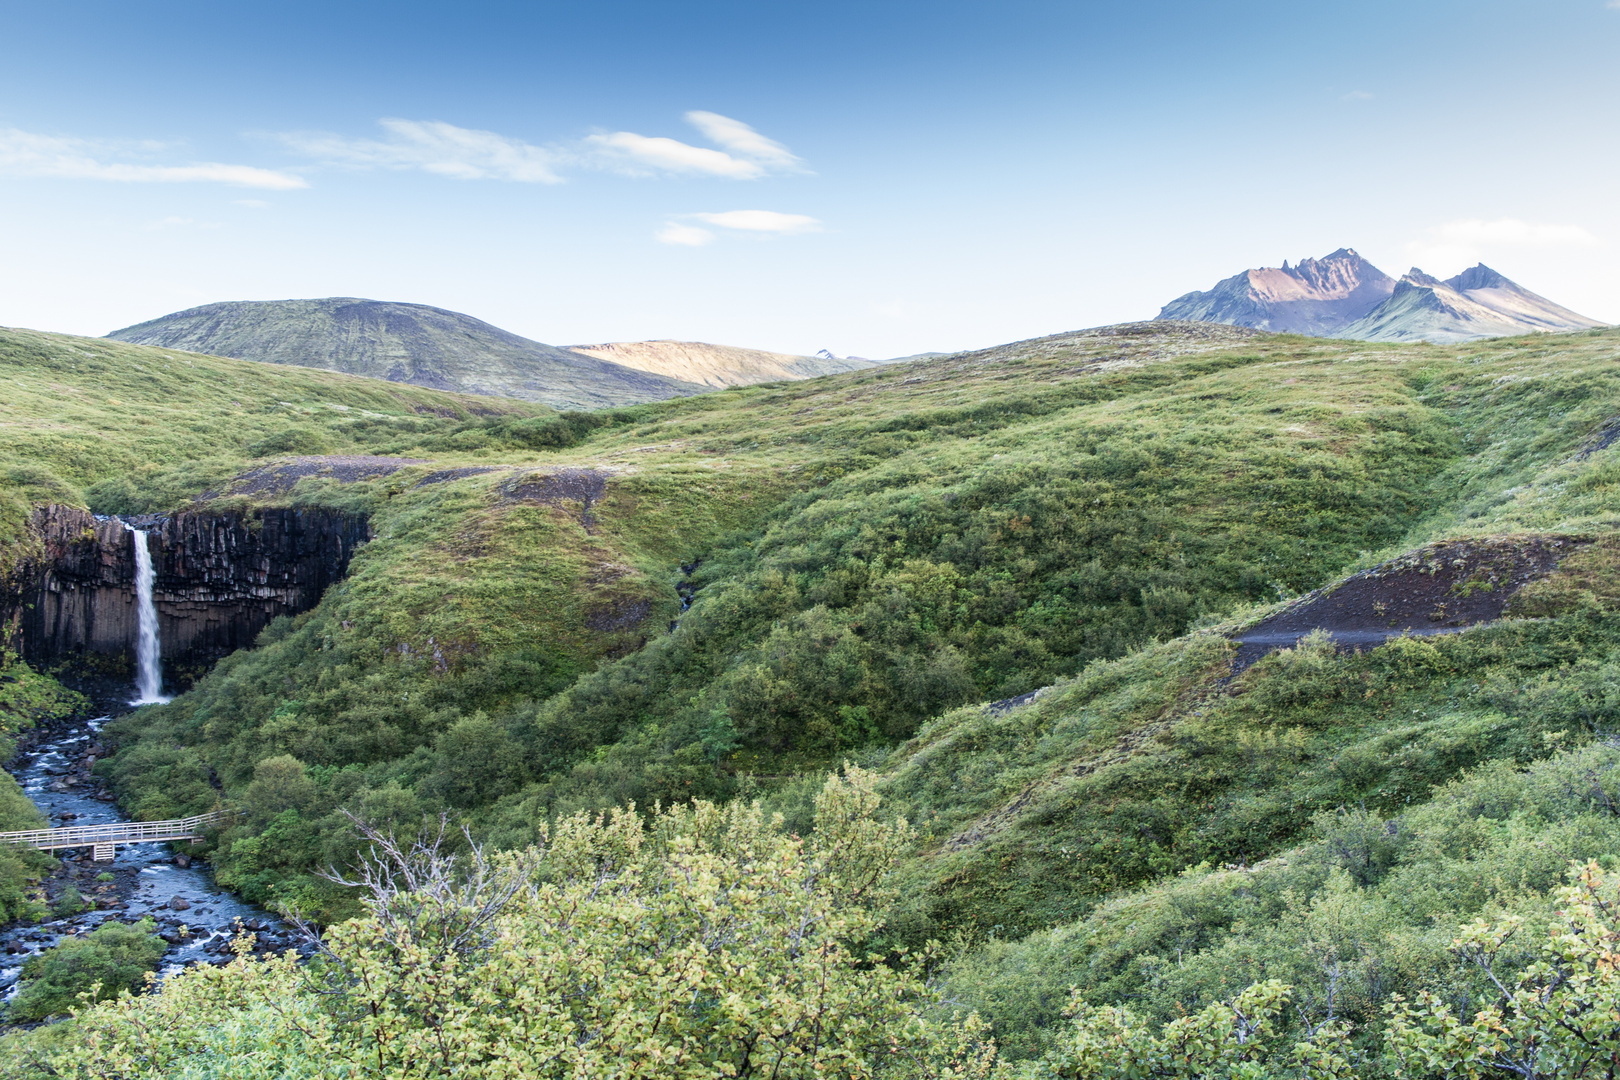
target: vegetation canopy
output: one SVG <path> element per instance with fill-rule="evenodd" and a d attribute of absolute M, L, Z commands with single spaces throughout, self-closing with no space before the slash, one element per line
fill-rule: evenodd
<path fill-rule="evenodd" d="M 51 500 L 108 508 L 329 506 L 368 514 L 373 537 L 315 610 L 279 621 L 176 698 L 105 728 L 116 754 L 96 766 L 134 816 L 161 820 L 230 804 L 243 814 L 205 846 L 221 884 L 319 925 L 328 950 L 317 963 L 251 961 L 170 979 L 162 993 L 98 1006 L 75 1023 L 96 1035 L 73 1067 L 141 1075 L 194 1072 L 235 1045 L 291 1076 L 501 1069 L 510 1057 L 538 1076 L 611 1067 L 727 1075 L 767 1067 L 834 1074 L 1333 1076 L 1599 1075 L 1565 1046 L 1515 1074 L 1548 1018 L 1517 993 L 1602 1016 L 1603 967 L 1570 999 L 1583 959 L 1544 955 L 1539 944 L 1594 904 L 1581 941 L 1600 938 L 1620 839 L 1620 612 L 1619 331 L 1399 347 L 1170 323 L 1109 328 L 900 365 L 583 414 L 73 338 L 0 334 L 0 353 L 32 396 L 1 404 L 0 466 L 14 471 L 5 559 L 24 555 L 28 507 Z M 1239 648 L 1236 640 L 1265 619 L 1348 594 L 1347 575 L 1397 566 L 1419 575 L 1440 550 L 1450 559 L 1414 634 L 1345 643 L 1325 633 Z M 137 424 L 145 382 L 190 363 L 161 426 Z M 42 674 L 18 675 L 15 714 L 41 717 L 64 701 Z M 389 459 L 390 470 L 353 480 L 328 464 L 344 454 Z M 55 400 L 115 382 L 118 405 L 60 408 Z M 457 825 L 417 847 L 382 843 L 441 816 Z M 1477 626 L 1454 615 L 1485 595 L 1499 614 Z M 17 864 L 16 910 L 26 907 L 28 867 Z M 874 817 L 876 795 L 908 825 Z"/>

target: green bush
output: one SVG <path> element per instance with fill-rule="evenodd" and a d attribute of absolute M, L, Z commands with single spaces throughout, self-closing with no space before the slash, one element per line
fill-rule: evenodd
<path fill-rule="evenodd" d="M 146 975 L 157 968 L 168 946 L 154 933 L 155 925 L 149 918 L 133 925 L 109 922 L 81 938 L 69 938 L 24 962 L 21 988 L 6 1011 L 10 1021 L 34 1021 L 78 1007 L 78 994 L 94 991 L 94 1001 L 105 1001 L 123 992 L 137 990 L 145 984 Z"/>
<path fill-rule="evenodd" d="M 996 1056 L 977 1020 L 936 1016 L 943 1003 L 924 978 L 924 956 L 876 964 L 863 952 L 893 891 L 888 874 L 911 839 L 905 821 L 881 822 L 872 776 L 853 769 L 827 780 L 815 800 L 816 832 L 808 839 L 788 833 L 756 805 L 695 803 L 642 816 L 628 810 L 570 816 L 547 832 L 544 845 L 495 857 L 464 851 L 453 862 L 442 829 L 407 839 L 372 831 L 365 916 L 329 929 L 322 963 L 303 967 L 294 955 L 184 971 L 151 996 L 111 1002 L 79 1016 L 75 1040 L 47 1056 L 51 1075 L 79 1077 L 238 1076 L 274 1075 L 509 1080 L 543 1077 L 709 1080 L 714 1077 L 853 1078 L 988 1080 Z"/>
<path fill-rule="evenodd" d="M 265 457 L 290 454 L 300 454 L 315 455 L 328 453 L 333 445 L 326 435 L 310 427 L 295 425 L 250 443 L 245 448 L 250 457 Z"/>
<path fill-rule="evenodd" d="M 1481 992 L 1461 997 L 1424 989 L 1412 1001 L 1394 994 L 1381 1011 L 1386 1023 L 1381 1040 L 1355 1039 L 1356 1025 L 1339 1016 L 1321 1014 L 1322 1002 L 1277 978 L 1256 982 L 1234 994 L 1160 1025 L 1122 1006 L 1093 1006 L 1076 992 L 1067 1011 L 1072 1021 L 1056 1031 L 1054 1048 L 1024 1072 L 1025 1080 L 1142 1080 L 1149 1077 L 1222 1078 L 1249 1080 L 1370 1080 L 1379 1076 L 1412 1080 L 1483 1080 L 1491 1076 L 1536 1080 L 1609 1080 L 1620 1057 L 1620 971 L 1614 960 L 1620 941 L 1620 885 L 1597 863 L 1574 867 L 1574 884 L 1557 889 L 1558 909 L 1538 946 L 1513 942 L 1525 929 L 1523 918 L 1481 919 L 1463 926 L 1449 945 L 1450 960 L 1480 976 Z M 1528 950 L 1534 958 L 1515 973 L 1504 957 Z"/>
<path fill-rule="evenodd" d="M 52 913 L 58 917 L 67 917 L 79 914 L 93 906 L 86 901 L 76 886 L 70 882 L 63 887 L 52 907 Z"/>
<path fill-rule="evenodd" d="M 1458 968 L 1448 950 L 1458 924 L 1492 913 L 1517 913 L 1530 923 L 1500 959 L 1499 973 L 1511 974 L 1534 957 L 1529 949 L 1547 918 L 1547 898 L 1560 886 L 1571 863 L 1596 859 L 1620 869 L 1620 747 L 1596 743 L 1521 768 L 1510 761 L 1491 762 L 1437 788 L 1428 802 L 1372 809 L 1357 805 L 1315 814 L 1306 842 L 1249 865 L 1201 865 L 1106 900 L 1083 918 L 1012 941 L 992 941 L 951 964 L 947 992 L 992 1020 L 1001 1046 L 1011 1057 L 1037 1057 L 1052 1044 L 1071 988 L 1093 1005 L 1127 1005 L 1145 1022 L 1159 1023 L 1231 999 L 1252 983 L 1275 977 L 1293 987 L 1290 1010 L 1315 1025 L 1332 1015 L 1353 1025 L 1358 1046 L 1376 1046 L 1393 996 L 1432 993 L 1457 1001 L 1474 1000 L 1490 989 L 1478 972 Z"/>

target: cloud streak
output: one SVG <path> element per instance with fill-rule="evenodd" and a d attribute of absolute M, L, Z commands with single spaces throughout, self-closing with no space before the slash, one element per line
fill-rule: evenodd
<path fill-rule="evenodd" d="M 786 172 L 805 171 L 804 162 L 780 143 L 763 135 L 745 123 L 716 113 L 704 111 L 689 111 L 684 118 L 712 142 L 734 155 L 773 171 Z"/>
<path fill-rule="evenodd" d="M 1424 236 L 1407 244 L 1405 248 L 1415 264 L 1424 268 L 1463 267 L 1479 261 L 1534 251 L 1552 251 L 1603 247 L 1602 242 L 1586 229 L 1576 225 L 1529 222 L 1514 218 L 1490 219 L 1463 219 L 1444 223 L 1426 229 Z"/>
<path fill-rule="evenodd" d="M 699 147 L 668 137 L 650 137 L 631 132 L 591 135 L 585 142 L 611 166 L 636 174 L 655 172 L 702 175 L 741 180 L 758 179 L 774 173 L 807 171 L 802 160 L 780 143 L 761 134 L 742 121 L 707 111 L 690 111 L 683 118 L 720 149 Z"/>
<path fill-rule="evenodd" d="M 609 165 L 620 165 L 622 171 L 643 175 L 653 172 L 706 175 L 732 179 L 756 179 L 766 175 L 767 170 L 759 163 L 738 158 L 722 151 L 694 146 L 667 137 L 649 137 L 627 131 L 589 136 L 586 141 Z"/>
<path fill-rule="evenodd" d="M 695 247 L 707 245 L 715 239 L 715 234 L 709 230 L 685 221 L 697 221 L 729 231 L 762 235 L 787 236 L 821 231 L 822 225 L 819 220 L 806 215 L 764 210 L 734 210 L 722 212 L 706 212 L 681 215 L 681 219 L 671 220 L 655 234 L 655 239 L 664 244 Z"/>
<path fill-rule="evenodd" d="M 378 123 L 389 135 L 383 139 L 353 139 L 329 133 L 307 132 L 283 133 L 275 137 L 294 152 L 323 163 L 358 168 L 414 169 L 459 179 L 493 179 L 531 183 L 561 183 L 556 167 L 567 157 L 562 152 L 484 130 L 464 128 L 444 122 L 385 118 Z"/>
<path fill-rule="evenodd" d="M 1427 230 L 1434 240 L 1444 243 L 1489 246 L 1533 247 L 1539 248 L 1598 247 L 1599 241 L 1584 228 L 1573 225 L 1532 223 L 1510 217 L 1495 220 L 1467 219 L 1445 223 Z"/>
<path fill-rule="evenodd" d="M 715 234 L 708 230 L 699 227 L 676 222 L 669 222 L 655 234 L 655 239 L 661 243 L 677 246 L 700 247 L 711 243 L 715 238 Z"/>
<path fill-rule="evenodd" d="M 0 129 L 0 175 L 133 183 L 217 183 L 270 190 L 290 190 L 308 187 L 307 182 L 294 174 L 250 166 L 210 162 L 164 165 L 116 160 L 142 153 L 149 155 L 162 146 L 152 143 L 116 143 L 36 134 L 12 128 Z"/>
<path fill-rule="evenodd" d="M 691 216 L 706 223 L 728 229 L 749 232 L 788 235 L 820 231 L 822 225 L 817 219 L 804 215 L 783 213 L 765 210 L 735 210 L 716 213 L 698 213 Z"/>
<path fill-rule="evenodd" d="M 698 146 L 674 138 L 623 131 L 597 133 L 566 145 L 538 145 L 490 131 L 460 127 L 446 122 L 386 118 L 379 122 L 386 134 L 384 138 L 353 138 L 322 132 L 285 132 L 272 136 L 294 152 L 319 164 L 360 169 L 418 170 L 459 179 L 489 179 L 530 183 L 561 183 L 569 170 L 602 169 L 637 176 L 692 176 L 751 181 L 776 173 L 806 171 L 802 161 L 782 144 L 759 133 L 746 123 L 715 113 L 696 111 L 685 114 L 688 121 L 719 148 Z"/>

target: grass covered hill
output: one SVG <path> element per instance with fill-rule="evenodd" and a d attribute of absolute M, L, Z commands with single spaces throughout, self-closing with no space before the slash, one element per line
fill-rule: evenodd
<path fill-rule="evenodd" d="M 376 380 L 56 334 L 0 329 L 0 481 L 0 566 L 26 538 L 22 531 L 31 504 L 61 502 L 107 512 L 136 512 L 177 507 L 195 495 L 218 487 L 253 461 L 293 454 L 403 454 L 467 426 L 529 421 L 542 426 L 558 414 L 544 406 L 517 401 L 457 395 Z"/>
<path fill-rule="evenodd" d="M 315 611 L 276 624 L 181 697 L 119 723 L 109 772 L 127 808 L 148 819 L 205 809 L 222 795 L 247 813 L 213 851 L 220 880 L 256 899 L 338 917 L 353 903 L 313 873 L 355 850 L 344 811 L 399 824 L 448 807 L 498 847 L 534 843 L 543 824 L 580 809 L 758 795 L 803 833 L 829 766 L 848 759 L 878 770 L 886 805 L 915 824 L 882 940 L 892 946 L 955 942 L 946 974 L 958 999 L 980 1005 L 1017 1056 L 1048 1049 L 1069 986 L 1159 1018 L 1211 1002 L 1274 970 L 1303 977 L 1334 963 L 1370 1026 L 1394 990 L 1455 986 L 1444 936 L 1460 916 L 1543 909 L 1568 860 L 1603 853 L 1613 795 L 1604 742 L 1617 719 L 1620 474 L 1620 332 L 1410 347 L 1276 336 L 1212 325 L 1154 323 L 1060 335 L 975 353 L 593 413 L 547 414 L 400 411 L 363 437 L 310 397 L 296 414 L 266 413 L 261 440 L 293 426 L 332 440 L 331 450 L 410 456 L 419 463 L 349 485 L 315 475 L 257 498 L 366 507 L 376 536 Z M 1293 597 L 1437 540 L 1576 550 L 1545 577 L 1511 584 L 1507 620 L 1439 638 L 1399 638 L 1360 655 L 1312 639 L 1236 673 L 1230 636 Z M 101 507 L 173 505 L 295 451 L 254 442 L 219 451 L 158 448 L 126 481 L 61 466 L 59 497 Z M 57 438 L 129 446 L 123 427 L 92 431 L 59 410 Z M 117 363 L 147 367 L 177 355 L 131 349 Z M 55 394 L 95 385 L 60 367 Z M 1378 943 L 1411 939 L 1417 960 Z M 983 706 L 1041 689 L 1027 705 Z"/>
<path fill-rule="evenodd" d="M 1033 691 L 1230 613 L 1319 586 L 1377 551 L 1397 548 L 1527 486 L 1609 417 L 1608 335 L 1567 339 L 1548 351 L 1492 344 L 1475 353 L 1299 341 L 1220 328 L 1144 326 L 1046 339 L 976 354 L 570 418 L 571 446 L 514 443 L 507 419 L 476 418 L 447 433 L 371 446 L 426 462 L 367 483 L 282 494 L 367 503 L 377 537 L 317 611 L 271 630 L 261 649 L 232 658 L 177 703 L 141 714 L 114 768 L 128 803 L 140 816 L 167 817 L 214 798 L 211 774 L 242 798 L 268 768 L 303 794 L 226 838 L 221 871 L 260 899 L 318 890 L 306 871 L 331 855 L 343 806 L 411 814 L 448 803 L 512 843 L 527 838 L 534 822 L 575 807 L 777 788 L 844 756 L 884 754 L 957 706 Z M 973 894 L 972 875 L 951 874 L 932 927 Z M 170 491 L 189 465 L 150 479 Z M 683 616 L 677 584 L 697 598 Z"/>
<path fill-rule="evenodd" d="M 270 363 L 306 366 L 451 391 L 518 398 L 562 408 L 595 408 L 662 399 L 701 392 L 704 387 L 643 368 L 532 341 L 466 315 L 425 305 L 339 297 L 307 300 L 221 302 L 183 311 L 111 332 L 109 339 Z"/>

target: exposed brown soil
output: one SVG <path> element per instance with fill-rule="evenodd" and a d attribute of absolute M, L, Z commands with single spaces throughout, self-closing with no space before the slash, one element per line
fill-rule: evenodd
<path fill-rule="evenodd" d="M 468 466 L 435 471 L 422 478 L 415 486 L 420 487 L 443 483 L 502 470 L 510 467 L 498 466 Z"/>
<path fill-rule="evenodd" d="M 650 612 L 652 605 L 650 600 L 638 599 L 589 611 L 585 614 L 585 622 L 590 629 L 601 632 L 608 632 L 629 629 L 643 622 Z"/>
<path fill-rule="evenodd" d="M 1589 437 L 1587 442 L 1575 456 L 1579 459 L 1584 459 L 1597 452 L 1606 449 L 1620 439 L 1620 416 L 1609 420 Z"/>
<path fill-rule="evenodd" d="M 1368 649 L 1402 634 L 1427 635 L 1451 632 L 1501 618 L 1510 598 L 1528 583 L 1548 575 L 1564 557 L 1591 541 L 1569 536 L 1539 535 L 1449 541 L 1430 545 L 1353 576 L 1334 587 L 1310 593 L 1286 609 L 1235 635 L 1239 647 L 1233 671 L 1240 671 L 1274 649 L 1289 647 L 1313 630 L 1322 629 L 1344 648 Z"/>
<path fill-rule="evenodd" d="M 225 493 L 236 495 L 269 495 L 287 493 L 302 479 L 313 477 L 331 478 L 341 483 L 351 483 L 385 476 L 411 465 L 428 464 L 428 460 L 366 455 L 321 455 L 303 456 L 280 460 L 242 473 L 229 483 Z M 208 492 L 198 498 L 205 500 L 219 496 L 220 492 Z"/>
<path fill-rule="evenodd" d="M 534 503 L 556 506 L 571 502 L 581 503 L 580 522 L 588 533 L 594 532 L 595 521 L 590 512 L 591 508 L 603 495 L 611 472 L 580 468 L 563 468 L 547 473 L 528 473 L 503 486 L 502 495 L 505 501 Z"/>

